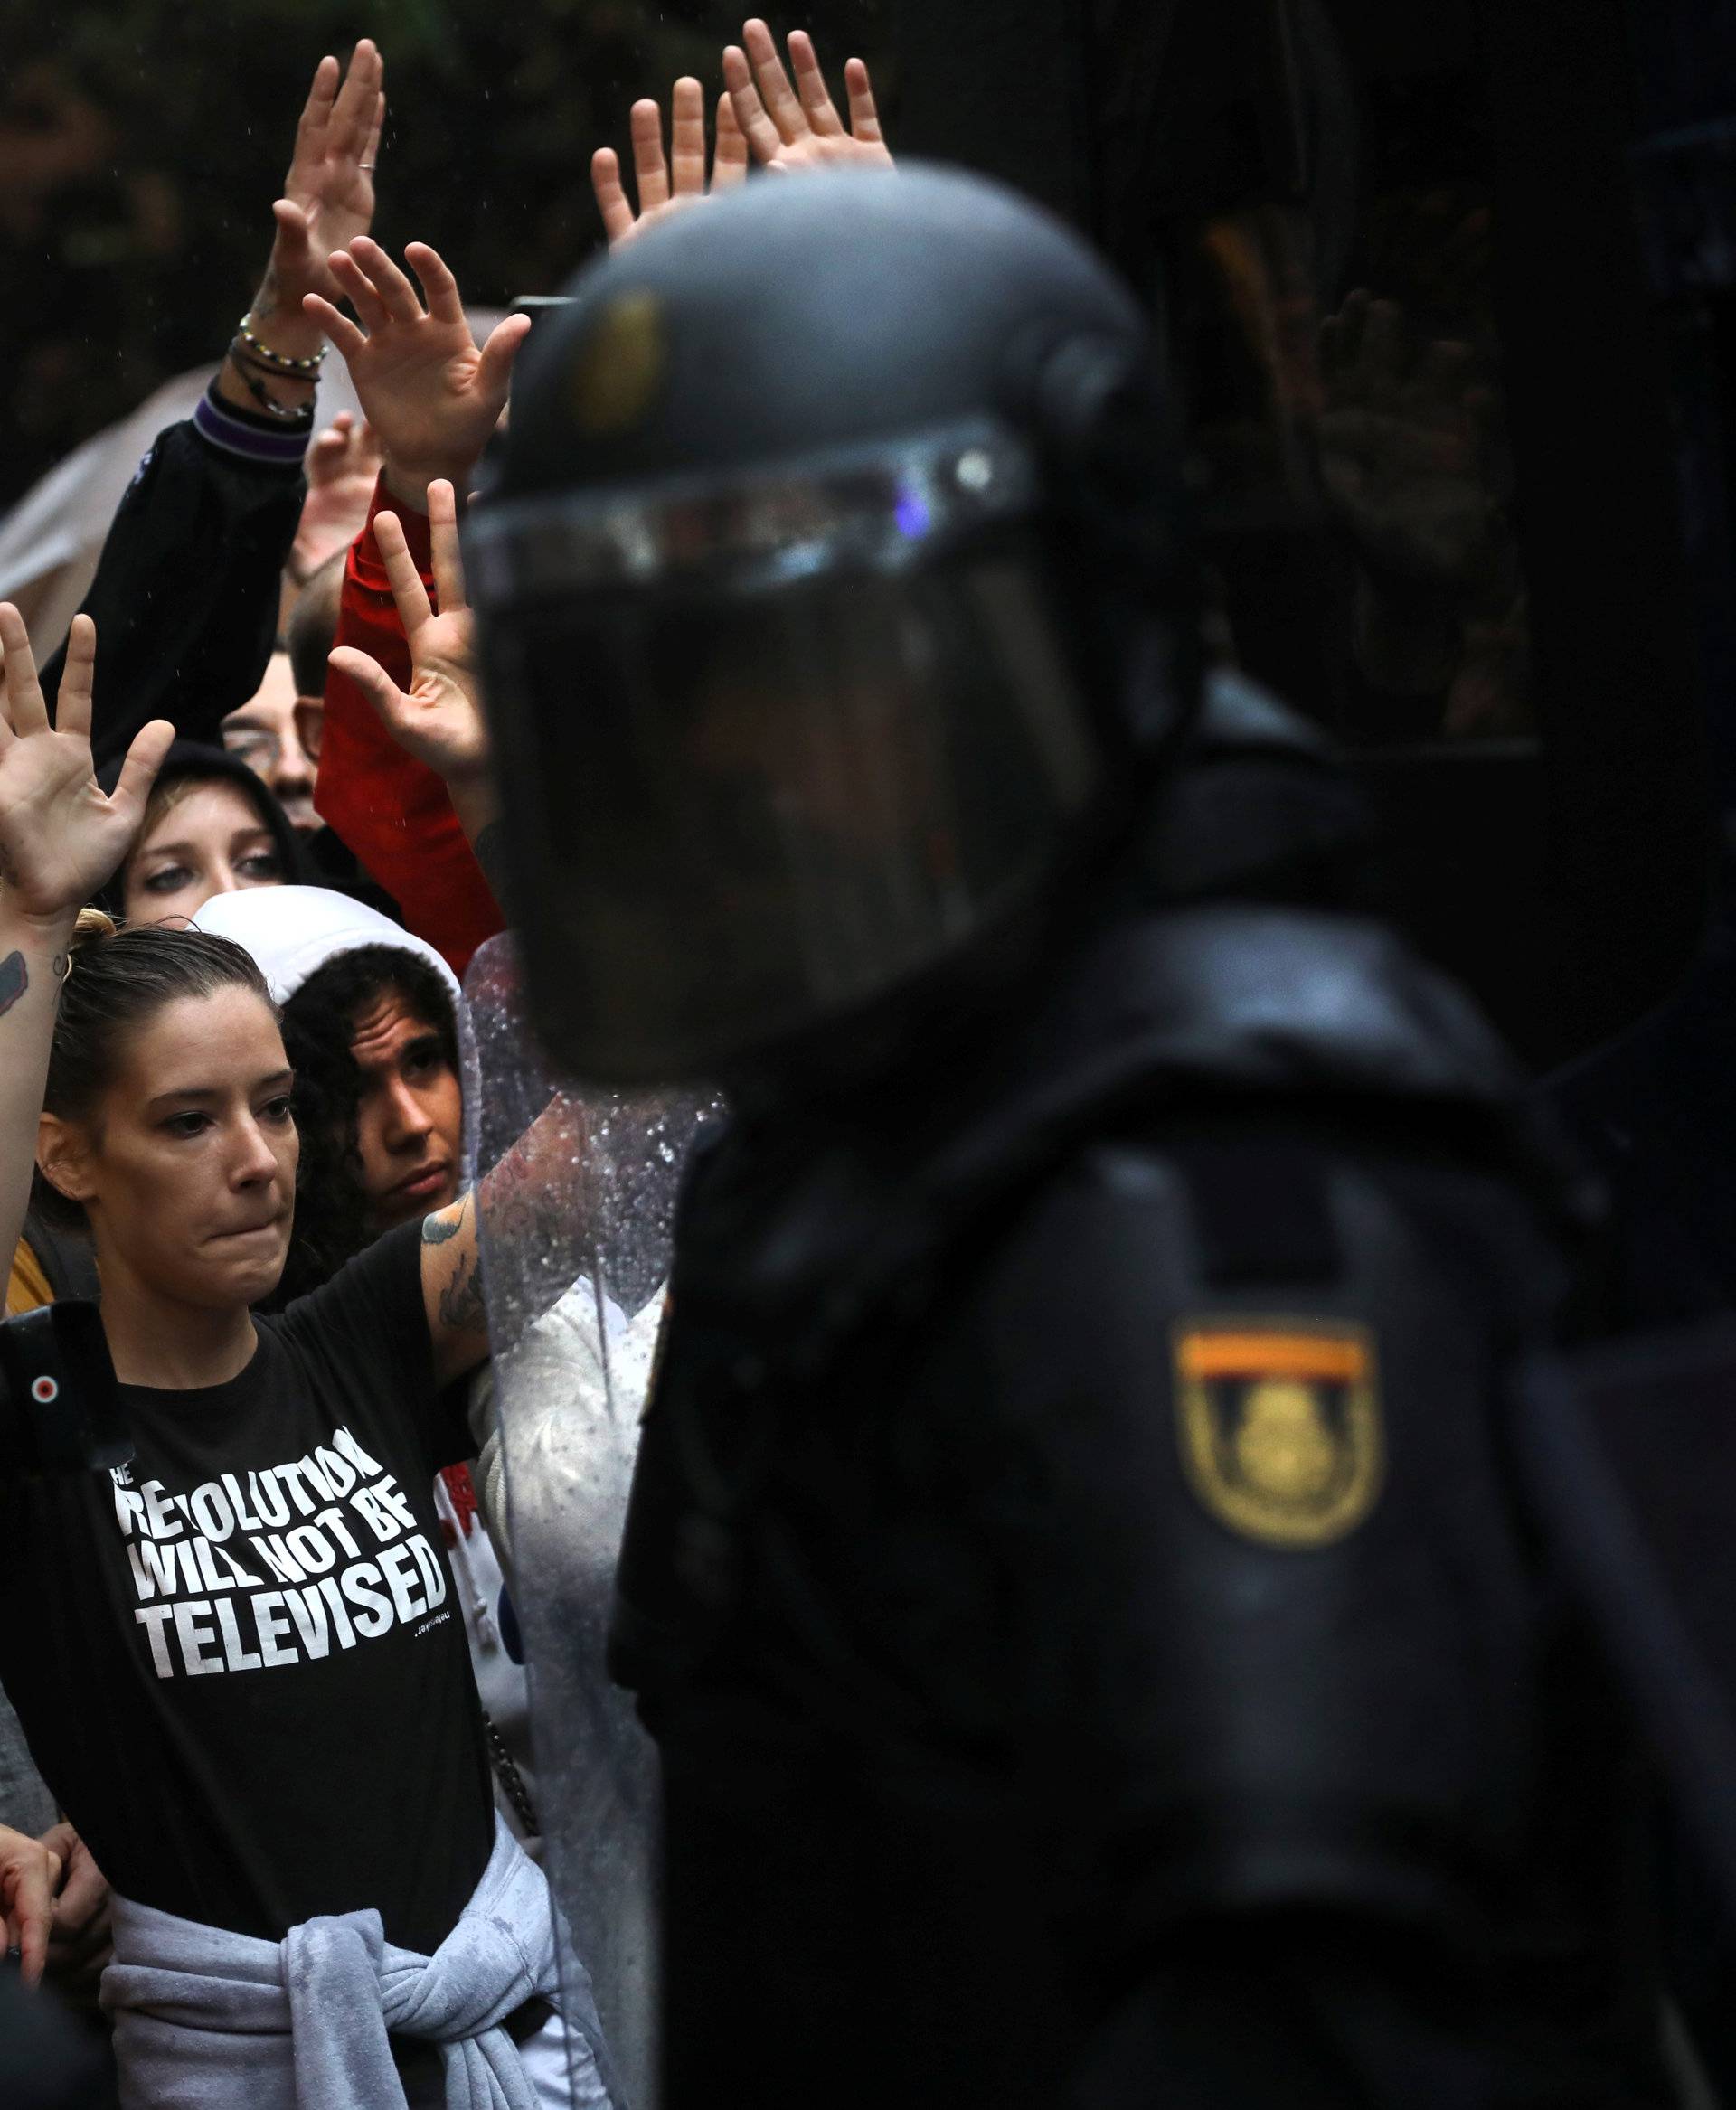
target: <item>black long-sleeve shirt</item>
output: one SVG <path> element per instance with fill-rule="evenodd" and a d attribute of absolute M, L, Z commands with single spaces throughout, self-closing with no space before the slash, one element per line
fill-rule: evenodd
<path fill-rule="evenodd" d="M 94 579 L 80 607 L 98 626 L 91 746 L 98 768 L 122 756 L 141 727 L 154 718 L 167 718 L 182 738 L 221 744 L 220 721 L 258 691 L 275 642 L 282 572 L 307 495 L 301 464 L 309 432 L 238 410 L 217 396 L 214 382 L 191 418 L 165 428 L 145 455 L 109 528 Z M 41 677 L 51 708 L 57 698 L 66 655 L 62 645 Z"/>

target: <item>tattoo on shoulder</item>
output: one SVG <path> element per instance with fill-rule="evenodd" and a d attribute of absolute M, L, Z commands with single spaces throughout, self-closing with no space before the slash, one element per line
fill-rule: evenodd
<path fill-rule="evenodd" d="M 29 984 L 27 967 L 23 952 L 15 950 L 0 962 L 0 1016 L 4 1016 L 27 991 Z"/>
<path fill-rule="evenodd" d="M 457 1213 L 449 1217 L 443 1212 L 428 1217 L 423 1222 L 421 1234 L 422 1243 L 434 1248 L 449 1241 L 464 1228 L 465 1215 L 468 1206 L 469 1196 L 466 1196 L 458 1203 Z"/>
<path fill-rule="evenodd" d="M 473 1333 L 486 1332 L 486 1317 L 485 1284 L 479 1255 L 473 1253 L 464 1258 L 439 1295 L 438 1314 L 440 1324 L 452 1333 Z"/>

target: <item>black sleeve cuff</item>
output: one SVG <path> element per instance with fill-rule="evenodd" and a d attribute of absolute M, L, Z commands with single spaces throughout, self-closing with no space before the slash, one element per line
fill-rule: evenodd
<path fill-rule="evenodd" d="M 192 422 L 203 440 L 217 450 L 262 465 L 275 465 L 299 471 L 315 423 L 313 407 L 310 402 L 305 417 L 298 416 L 294 421 L 275 419 L 264 414 L 243 410 L 219 396 L 214 378 L 195 409 Z"/>

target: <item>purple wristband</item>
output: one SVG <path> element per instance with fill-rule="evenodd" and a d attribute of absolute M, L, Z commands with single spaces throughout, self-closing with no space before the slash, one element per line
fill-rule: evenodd
<path fill-rule="evenodd" d="M 192 417 L 195 428 L 205 440 L 222 451 L 257 462 L 300 466 L 313 430 L 312 418 L 290 429 L 269 429 L 259 420 L 241 414 L 216 396 L 214 381 L 199 401 Z"/>

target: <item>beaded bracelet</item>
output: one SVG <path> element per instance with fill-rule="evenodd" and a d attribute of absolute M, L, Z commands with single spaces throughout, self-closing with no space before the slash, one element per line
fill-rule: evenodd
<path fill-rule="evenodd" d="M 235 342 L 244 346 L 255 358 L 276 372 L 297 378 L 317 379 L 326 353 L 326 347 L 323 346 L 314 354 L 304 357 L 295 357 L 278 353 L 264 344 L 249 326 L 254 319 L 250 311 L 238 325 Z"/>
<path fill-rule="evenodd" d="M 237 367 L 291 385 L 311 388 L 316 386 L 316 376 L 288 372 L 261 360 L 247 347 L 239 336 L 229 346 L 228 357 Z"/>
<path fill-rule="evenodd" d="M 250 358 L 244 358 L 231 346 L 230 359 L 242 385 L 265 414 L 280 422 L 301 424 L 311 430 L 315 407 L 312 400 L 293 405 L 279 403 L 268 391 L 261 377 L 280 380 L 288 379 L 271 369 L 259 368 Z"/>

